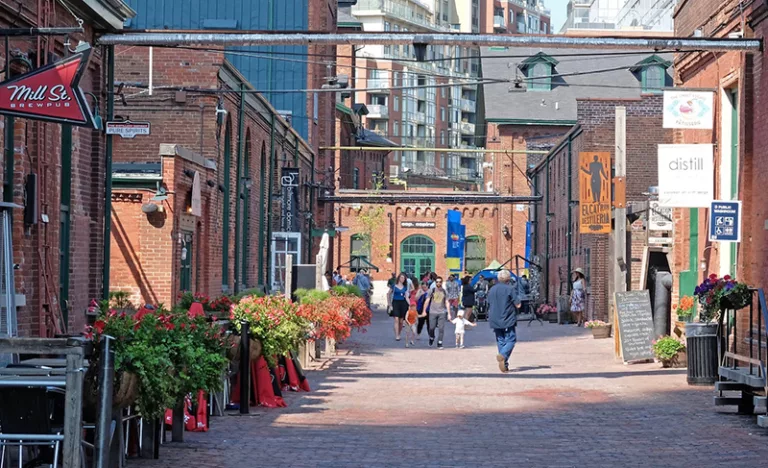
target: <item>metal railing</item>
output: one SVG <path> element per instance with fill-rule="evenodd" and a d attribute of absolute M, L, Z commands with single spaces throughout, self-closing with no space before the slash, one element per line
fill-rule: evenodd
<path fill-rule="evenodd" d="M 768 360 L 768 350 L 763 349 L 768 343 L 768 307 L 764 289 L 752 289 L 752 299 L 748 307 L 740 310 L 725 310 L 721 315 L 718 329 L 719 343 L 722 348 L 719 354 L 719 365 L 735 370 L 740 368 L 739 363 L 749 364 L 743 368 L 749 370 L 749 375 L 756 375 L 762 379 L 764 387 L 768 390 L 768 381 L 766 381 L 766 360 Z M 748 311 L 749 316 L 748 329 L 740 334 L 739 325 L 739 318 Z M 757 303 L 757 310 L 754 309 Z"/>
<path fill-rule="evenodd" d="M 462 133 L 465 134 L 469 134 L 474 135 L 475 133 L 475 125 L 474 123 L 466 122 L 461 122 L 460 127 Z"/>
<path fill-rule="evenodd" d="M 494 16 L 494 26 L 495 28 L 506 29 L 506 24 L 505 20 L 503 16 Z"/>
<path fill-rule="evenodd" d="M 460 102 L 460 109 L 465 112 L 474 113 L 476 112 L 476 102 L 468 99 L 461 99 Z"/>
<path fill-rule="evenodd" d="M 389 118 L 389 110 L 388 106 L 384 105 L 372 105 L 374 104 L 366 106 L 369 112 L 367 116 L 369 118 L 374 118 L 372 119 L 381 118 L 385 119 Z"/>
<path fill-rule="evenodd" d="M 432 18 L 426 15 L 432 16 L 431 10 L 425 5 L 419 2 L 412 2 L 429 11 L 426 14 L 418 13 L 414 5 L 407 2 L 399 2 L 391 0 L 358 0 L 357 4 L 353 7 L 352 11 L 353 15 L 363 11 L 378 10 L 391 16 L 414 25 L 433 30 L 446 32 L 451 31 L 450 27 L 437 22 Z"/>
<path fill-rule="evenodd" d="M 369 78 L 366 83 L 367 88 L 390 89 L 390 80 L 386 78 Z"/>

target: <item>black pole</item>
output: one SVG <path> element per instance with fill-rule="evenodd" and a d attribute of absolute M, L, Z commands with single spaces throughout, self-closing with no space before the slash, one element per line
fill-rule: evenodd
<path fill-rule="evenodd" d="M 98 371 L 99 392 L 98 403 L 98 409 L 95 439 L 94 446 L 94 468 L 109 468 L 112 411 L 112 406 L 114 375 L 114 352 L 112 348 L 113 337 L 104 334 L 101 340 L 100 365 Z"/>
<path fill-rule="evenodd" d="M 112 186 L 112 171 L 113 135 L 107 133 L 105 144 L 105 188 L 104 211 L 103 266 L 103 282 L 102 286 L 103 290 L 103 299 L 109 299 L 110 275 L 111 229 L 111 208 Z M 107 109 L 106 122 L 112 121 L 114 117 L 114 46 L 109 46 L 106 48 L 107 58 Z"/>
<path fill-rule="evenodd" d="M 249 326 L 249 322 L 241 322 L 241 329 L 240 352 L 240 414 L 249 414 L 250 396 L 250 347 Z"/>
<path fill-rule="evenodd" d="M 67 35 L 77 33 L 83 33 L 84 29 L 81 27 L 53 27 L 51 28 L 6 28 L 0 29 L 0 37 L 25 36 L 42 36 Z"/>

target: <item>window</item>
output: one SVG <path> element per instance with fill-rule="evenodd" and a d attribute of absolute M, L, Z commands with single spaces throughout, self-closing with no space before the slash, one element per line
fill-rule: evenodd
<path fill-rule="evenodd" d="M 446 144 L 445 139 L 445 131 L 441 129 L 440 138 L 441 145 L 445 145 Z"/>
<path fill-rule="evenodd" d="M 441 90 L 441 96 L 442 98 L 446 98 L 446 89 L 447 89 L 446 87 L 442 87 Z"/>
<path fill-rule="evenodd" d="M 360 269 L 365 268 L 370 258 L 370 243 L 366 241 L 365 236 L 360 234 L 356 234 L 351 237 L 350 256 L 350 269 L 352 272 L 356 272 Z"/>
<path fill-rule="evenodd" d="M 530 67 L 528 77 L 533 79 L 528 81 L 528 89 L 533 90 L 544 90 L 548 91 L 551 90 L 551 76 L 550 78 L 552 68 L 550 64 L 542 62 L 539 62 Z M 540 78 L 542 77 L 549 77 L 547 78 Z"/>
<path fill-rule="evenodd" d="M 384 55 L 391 55 L 391 45 L 384 45 Z M 389 32 L 391 30 L 391 26 L 389 22 L 384 22 L 384 30 L 385 32 Z"/>
<path fill-rule="evenodd" d="M 353 182 L 352 180 L 353 189 L 359 189 L 359 169 L 354 167 L 353 172 Z"/>
<path fill-rule="evenodd" d="M 441 107 L 441 110 L 440 115 L 441 121 L 445 121 L 446 119 L 445 107 Z"/>
<path fill-rule="evenodd" d="M 642 84 L 643 92 L 659 92 L 664 86 L 664 75 L 665 73 L 663 67 L 659 65 L 652 66 L 649 66 L 644 69 L 642 73 Z"/>
<path fill-rule="evenodd" d="M 399 111 L 399 98 L 400 97 L 396 96 L 394 98 L 393 110 L 395 111 Z"/>
<path fill-rule="evenodd" d="M 478 236 L 470 236 L 466 238 L 465 247 L 465 269 L 468 274 L 472 275 L 484 269 L 486 265 L 486 243 L 485 238 Z"/>
<path fill-rule="evenodd" d="M 393 136 L 399 136 L 399 123 L 398 121 L 394 121 L 393 132 Z"/>

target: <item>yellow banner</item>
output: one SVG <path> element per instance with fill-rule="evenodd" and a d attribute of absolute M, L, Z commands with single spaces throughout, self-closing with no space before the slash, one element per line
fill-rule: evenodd
<path fill-rule="evenodd" d="M 579 167 L 579 204 L 580 234 L 599 234 L 611 232 L 611 158 L 609 152 L 581 152 Z"/>

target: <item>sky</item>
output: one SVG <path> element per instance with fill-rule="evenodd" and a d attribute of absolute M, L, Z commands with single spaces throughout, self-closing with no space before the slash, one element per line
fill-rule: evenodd
<path fill-rule="evenodd" d="M 560 29 L 564 23 L 567 15 L 567 6 L 568 0 L 544 0 L 544 5 L 551 10 L 552 14 L 551 19 L 551 28 L 554 33 L 559 33 Z"/>

